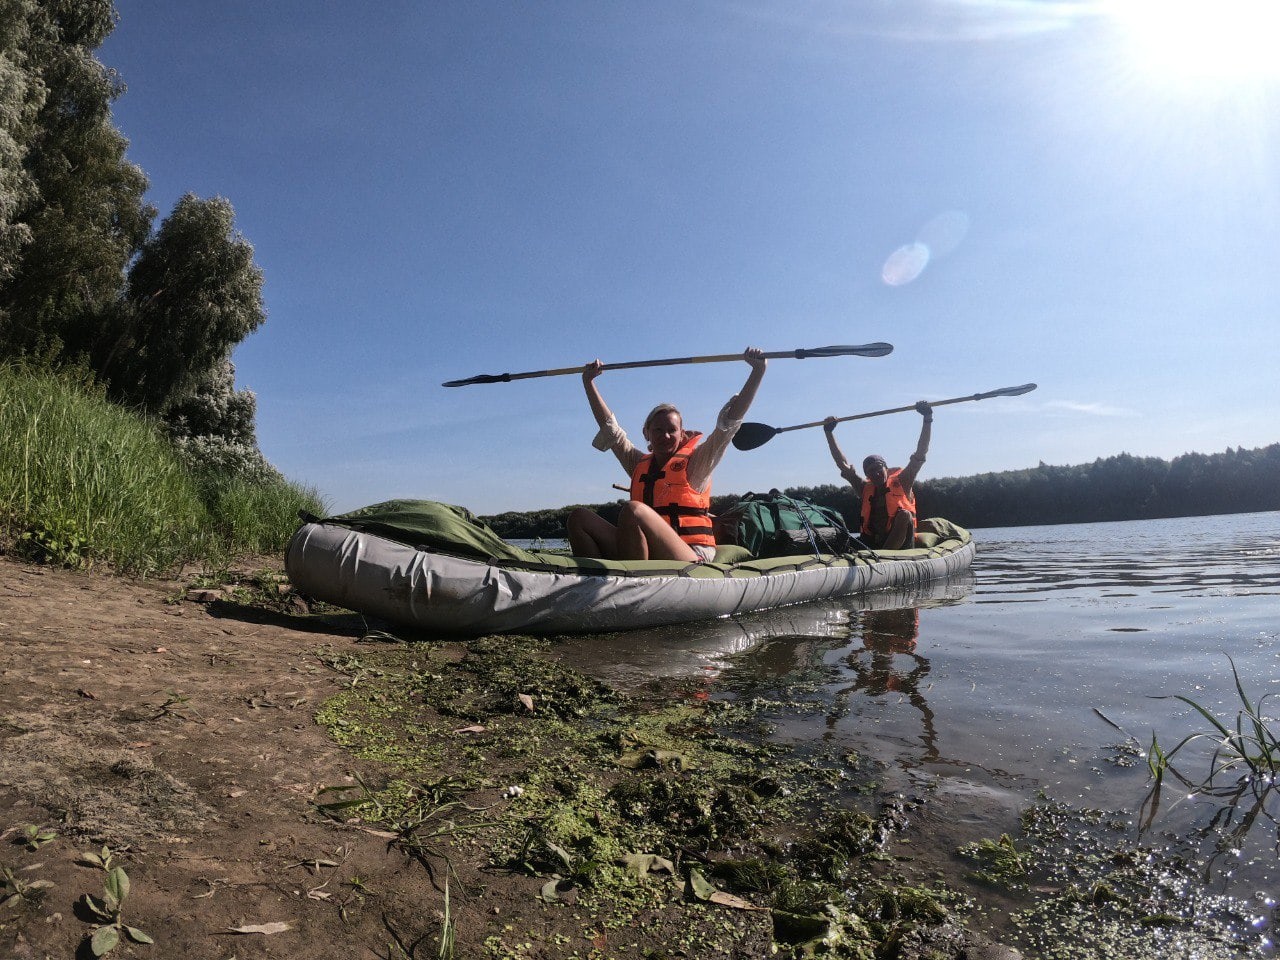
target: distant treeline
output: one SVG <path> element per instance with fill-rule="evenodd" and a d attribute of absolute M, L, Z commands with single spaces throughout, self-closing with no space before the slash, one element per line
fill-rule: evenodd
<path fill-rule="evenodd" d="M 1210 455 L 1191 453 L 1168 460 L 1122 454 L 1075 466 L 1040 465 L 1035 468 L 917 482 L 917 502 L 921 516 L 942 516 L 969 528 L 1146 519 L 1280 510 L 1280 443 L 1254 449 L 1237 449 Z M 574 506 L 537 511 L 504 513 L 484 518 L 500 535 L 509 538 L 563 538 L 565 518 Z M 853 526 L 858 509 L 849 485 L 824 484 L 819 486 L 786 488 L 785 494 L 807 498 L 839 510 Z M 713 512 L 723 511 L 739 499 L 739 494 L 713 496 Z M 587 505 L 607 516 L 617 510 L 616 503 Z"/>

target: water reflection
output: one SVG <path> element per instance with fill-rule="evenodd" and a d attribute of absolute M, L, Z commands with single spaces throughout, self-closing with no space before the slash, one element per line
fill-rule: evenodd
<path fill-rule="evenodd" d="M 923 723 L 921 741 L 925 748 L 922 761 L 939 759 L 938 738 L 934 715 L 924 695 L 930 668 L 929 660 L 917 651 L 920 623 L 920 607 L 904 606 L 899 608 L 867 609 L 857 613 L 855 633 L 861 636 L 862 648 L 852 649 L 841 662 L 855 680 L 835 693 L 835 703 L 841 708 L 829 715 L 827 726 L 830 731 L 836 730 L 838 714 L 846 712 L 849 699 L 858 694 L 874 697 L 895 694 L 918 711 Z"/>
<path fill-rule="evenodd" d="M 971 573 L 948 580 L 862 596 L 820 601 L 707 622 L 606 634 L 569 636 L 556 641 L 553 653 L 566 664 L 626 690 L 661 679 L 696 678 L 711 682 L 732 665 L 735 675 L 765 683 L 782 681 L 814 671 L 828 651 L 845 647 L 852 638 L 861 638 L 867 651 L 915 644 L 920 608 L 961 601 L 972 593 L 975 584 Z"/>
<path fill-rule="evenodd" d="M 777 742 L 832 756 L 855 754 L 874 767 L 881 790 L 929 797 L 915 818 L 923 842 L 914 845 L 912 870 L 921 876 L 941 875 L 973 893 L 954 854 L 967 842 L 1022 834 L 1022 814 L 1037 802 L 1106 814 L 1096 825 L 1091 850 L 1104 862 L 1108 844 L 1152 850 L 1167 863 L 1193 864 L 1201 891 L 1229 898 L 1257 898 L 1270 925 L 1280 892 L 1280 788 L 1260 778 L 1236 780 L 1233 771 L 1206 788 L 1215 742 L 1198 740 L 1177 756 L 1177 772 L 1166 773 L 1163 797 L 1153 796 L 1146 754 L 1155 737 L 1167 749 L 1210 725 L 1182 696 L 1195 701 L 1233 730 L 1242 704 L 1232 660 L 1244 690 L 1280 733 L 1273 692 L 1280 688 L 1280 513 L 1234 516 L 978 531 L 973 576 L 920 590 L 825 602 L 683 628 L 571 639 L 555 649 L 581 669 L 625 687 L 678 678 L 671 695 L 686 695 L 690 684 L 709 695 L 798 704 L 768 717 Z M 1126 733 L 1124 744 L 1103 720 Z"/>

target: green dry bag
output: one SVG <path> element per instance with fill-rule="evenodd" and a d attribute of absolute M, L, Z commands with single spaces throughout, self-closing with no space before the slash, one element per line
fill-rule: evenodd
<path fill-rule="evenodd" d="M 715 535 L 718 544 L 734 544 L 744 547 L 757 557 L 773 557 L 803 555 L 817 556 L 842 554 L 853 548 L 854 539 L 839 512 L 804 499 L 785 496 L 775 489 L 766 494 L 749 493 L 731 508 L 718 515 L 715 522 Z"/>

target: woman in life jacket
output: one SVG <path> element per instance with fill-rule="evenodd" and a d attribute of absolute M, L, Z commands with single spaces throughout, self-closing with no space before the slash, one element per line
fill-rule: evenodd
<path fill-rule="evenodd" d="M 642 451 L 631 442 L 604 401 L 595 382 L 604 368 L 598 359 L 583 366 L 584 389 L 600 431 L 592 442 L 595 449 L 612 451 L 630 477 L 630 500 L 623 505 L 616 526 L 585 507 L 574 510 L 567 519 L 568 538 L 573 555 L 617 560 L 654 559 L 700 562 L 714 558 L 715 546 L 710 510 L 711 475 L 748 412 L 768 363 L 760 349 L 749 346 L 742 357 L 752 368 L 742 389 L 720 411 L 715 429 L 705 437 L 697 431 L 685 431 L 680 411 L 672 404 L 660 404 L 647 415 L 642 432 L 650 452 Z"/>
<path fill-rule="evenodd" d="M 932 407 L 924 400 L 915 405 L 923 420 L 916 450 L 909 459 L 907 467 L 890 469 L 883 457 L 876 455 L 867 456 L 863 462 L 866 479 L 860 476 L 844 456 L 833 434 L 838 419 L 829 416 L 823 424 L 830 452 L 842 477 L 849 482 L 860 499 L 861 539 L 872 549 L 909 549 L 914 546 L 917 522 L 914 482 L 921 466 L 925 461 L 931 437 Z"/>

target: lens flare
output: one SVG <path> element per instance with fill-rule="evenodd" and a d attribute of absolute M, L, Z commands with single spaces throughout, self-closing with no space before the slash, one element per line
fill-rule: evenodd
<path fill-rule="evenodd" d="M 950 210 L 942 213 L 929 220 L 919 231 L 917 241 L 930 249 L 932 257 L 936 258 L 948 255 L 960 245 L 968 232 L 970 221 L 968 214 L 958 210 Z"/>
<path fill-rule="evenodd" d="M 898 248 L 887 259 L 882 268 L 881 275 L 884 282 L 891 286 L 902 286 L 910 283 L 918 278 L 928 264 L 930 257 L 929 248 L 922 243 L 916 242 Z"/>

